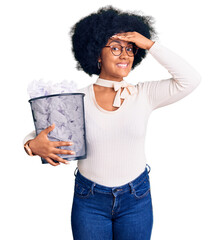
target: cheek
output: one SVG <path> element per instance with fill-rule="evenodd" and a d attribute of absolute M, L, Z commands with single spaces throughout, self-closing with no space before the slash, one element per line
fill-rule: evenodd
<path fill-rule="evenodd" d="M 102 64 L 105 68 L 109 68 L 113 67 L 117 60 L 116 57 L 108 55 L 104 56 L 102 56 Z"/>
<path fill-rule="evenodd" d="M 130 71 L 132 68 L 133 64 L 134 60 L 130 61 Z"/>
<path fill-rule="evenodd" d="M 114 68 L 114 61 L 109 59 L 105 59 L 103 60 L 102 58 L 102 66 L 105 68 L 103 69 L 110 70 L 113 68 Z"/>
<path fill-rule="evenodd" d="M 110 49 L 108 48 L 104 48 L 101 52 L 101 59 L 103 63 L 104 61 L 106 65 L 107 62 L 107 64 L 112 61 L 115 61 L 113 60 L 117 58 L 112 54 Z"/>

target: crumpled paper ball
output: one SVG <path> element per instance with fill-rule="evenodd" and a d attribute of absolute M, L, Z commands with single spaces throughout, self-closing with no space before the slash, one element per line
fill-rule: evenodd
<path fill-rule="evenodd" d="M 64 93 L 72 93 L 77 91 L 77 86 L 76 82 L 72 81 L 68 82 L 70 81 L 65 80 L 61 82 L 56 83 L 52 83 L 51 81 L 46 82 L 41 79 L 42 80 L 33 80 L 28 86 L 27 91 L 30 97 L 30 98 L 34 98 L 42 96 L 57 94 Z"/>

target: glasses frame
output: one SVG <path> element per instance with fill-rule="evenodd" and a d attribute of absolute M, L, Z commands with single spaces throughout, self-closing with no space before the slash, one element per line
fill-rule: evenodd
<path fill-rule="evenodd" d="M 135 54 L 132 56 L 130 56 L 127 50 L 128 46 L 126 46 L 126 47 L 121 45 L 122 44 L 117 43 L 113 45 L 105 46 L 106 47 L 110 47 L 111 51 L 111 53 L 115 56 L 120 56 L 123 52 L 124 47 L 127 54 L 129 57 L 133 57 L 137 54 L 139 47 L 136 46 L 132 44 L 133 46 L 136 50 Z M 112 47 L 115 45 L 120 45 L 121 46 L 121 53 L 119 55 L 115 55 L 112 50 Z"/>

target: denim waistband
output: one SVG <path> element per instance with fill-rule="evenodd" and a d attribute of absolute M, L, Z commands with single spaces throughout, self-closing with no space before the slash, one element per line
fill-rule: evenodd
<path fill-rule="evenodd" d="M 99 190 L 100 192 L 109 193 L 116 191 L 120 191 L 125 192 L 136 187 L 137 186 L 147 177 L 149 177 L 149 175 L 148 175 L 151 170 L 151 168 L 147 163 L 146 165 L 148 166 L 149 170 L 145 166 L 145 170 L 136 178 L 128 183 L 124 185 L 113 187 L 109 187 L 98 184 L 88 179 L 82 175 L 78 169 L 78 166 L 75 170 L 76 181 L 80 181 L 91 188 L 93 191 L 93 187 L 95 190 Z M 76 172 L 77 170 L 77 174 Z"/>

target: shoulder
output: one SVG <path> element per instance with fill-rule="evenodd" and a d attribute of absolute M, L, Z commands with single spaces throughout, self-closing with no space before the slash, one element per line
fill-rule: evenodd
<path fill-rule="evenodd" d="M 84 87 L 80 88 L 75 91 L 78 93 L 82 93 L 87 94 L 89 90 L 89 88 L 91 85 L 91 84 Z"/>
<path fill-rule="evenodd" d="M 155 84 L 156 81 L 145 81 L 143 82 L 139 82 L 135 85 L 139 92 L 140 90 L 140 92 L 143 91 L 144 91 L 149 88 L 154 84 Z"/>

